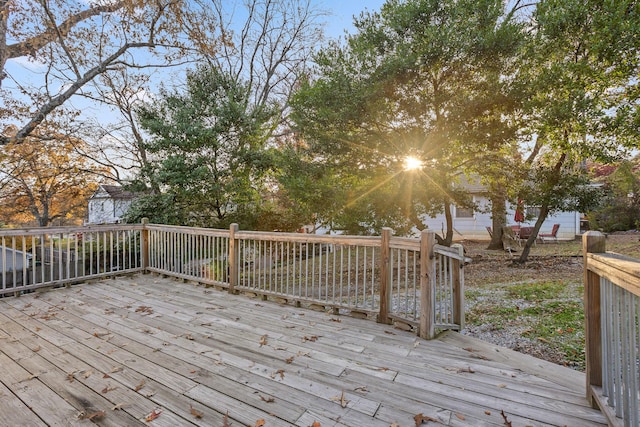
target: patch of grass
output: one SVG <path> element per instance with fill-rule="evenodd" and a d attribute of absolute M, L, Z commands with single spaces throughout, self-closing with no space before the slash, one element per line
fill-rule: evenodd
<path fill-rule="evenodd" d="M 469 325 L 487 326 L 496 331 L 510 330 L 526 339 L 543 354 L 556 354 L 555 359 L 562 359 L 562 363 L 584 371 L 584 311 L 581 299 L 583 286 L 575 283 L 568 283 L 564 281 L 542 281 L 525 284 L 507 285 L 497 285 L 490 289 L 475 289 L 467 293 L 467 298 L 473 298 L 466 313 L 466 320 Z"/>

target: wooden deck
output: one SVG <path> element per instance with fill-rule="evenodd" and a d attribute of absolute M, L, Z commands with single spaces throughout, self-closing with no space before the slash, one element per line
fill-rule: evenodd
<path fill-rule="evenodd" d="M 586 404 L 583 374 L 450 332 L 432 342 L 419 339 L 414 334 L 366 320 L 330 314 L 214 290 L 153 275 L 137 275 L 0 300 L 0 426 L 85 425 L 125 426 L 142 425 L 165 426 L 201 425 L 212 426 L 312 426 L 403 426 L 416 426 L 415 416 L 422 413 L 425 425 L 482 426 L 488 425 L 539 426 L 543 425 L 574 426 L 604 425 L 604 417 Z M 144 419 L 154 412 L 159 415 L 152 422 Z"/>

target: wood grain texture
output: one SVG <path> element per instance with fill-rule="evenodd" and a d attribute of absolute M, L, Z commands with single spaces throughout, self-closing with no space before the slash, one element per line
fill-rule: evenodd
<path fill-rule="evenodd" d="M 605 424 L 605 417 L 584 399 L 584 374 L 450 332 L 428 342 L 389 325 L 242 296 L 148 274 L 120 278 L 0 300 L 0 421 L 10 424 L 19 417 L 27 425 L 89 425 L 90 421 L 77 419 L 82 408 L 106 411 L 99 425 L 223 425 L 226 417 L 233 425 L 254 425 L 263 418 L 268 426 L 308 426 L 317 421 L 323 426 L 415 426 L 414 415 L 421 413 L 449 426 L 503 426 L 502 410 L 514 425 L 565 425 L 596 426 Z M 145 423 L 145 417 L 158 407 L 163 412 L 151 423 Z"/>

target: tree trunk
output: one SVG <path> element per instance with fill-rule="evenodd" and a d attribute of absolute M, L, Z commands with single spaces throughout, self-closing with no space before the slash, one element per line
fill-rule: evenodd
<path fill-rule="evenodd" d="M 540 213 L 533 230 L 530 236 L 525 243 L 523 250 L 520 256 L 517 261 L 517 263 L 523 264 L 527 261 L 531 248 L 535 242 L 537 238 L 540 229 L 543 223 L 546 219 L 548 215 L 549 210 L 548 205 L 543 205 L 540 209 Z"/>
<path fill-rule="evenodd" d="M 504 194 L 494 194 L 492 197 L 492 227 L 493 233 L 489 245 L 487 249 L 494 250 L 503 250 L 504 246 L 502 240 L 502 232 L 503 228 L 506 224 L 506 198 Z"/>

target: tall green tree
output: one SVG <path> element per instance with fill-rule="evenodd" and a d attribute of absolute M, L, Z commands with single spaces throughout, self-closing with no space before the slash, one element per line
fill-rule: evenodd
<path fill-rule="evenodd" d="M 185 93 L 163 93 L 159 101 L 145 105 L 138 112 L 142 126 L 152 137 L 145 147 L 152 159 L 143 171 L 143 181 L 156 182 L 163 191 L 159 194 L 150 194 L 135 203 L 128 215 L 128 220 L 137 220 L 146 215 L 153 221 L 174 224 L 216 227 L 226 227 L 233 222 L 239 222 L 244 227 L 255 227 L 262 202 L 261 198 L 266 184 L 266 174 L 272 166 L 272 157 L 266 145 L 273 123 L 274 111 L 266 106 L 255 106 L 250 101 L 247 86 L 214 66 L 203 65 L 188 73 Z"/>
<path fill-rule="evenodd" d="M 453 205 L 470 206 L 470 198 L 459 184 L 466 176 L 485 171 L 494 154 L 512 139 L 513 130 L 504 118 L 515 105 L 510 97 L 509 80 L 511 61 L 520 43 L 520 26 L 505 13 L 502 0 L 463 1 L 389 0 L 379 13 L 366 13 L 356 20 L 357 34 L 348 37 L 344 46 L 336 43 L 321 51 L 317 58 L 317 78 L 303 85 L 294 100 L 294 118 L 306 144 L 303 159 L 325 175 L 322 181 L 328 183 L 340 204 L 327 204 L 319 214 L 328 216 L 342 228 L 378 231 L 380 226 L 394 224 L 396 229 L 424 228 L 423 215 L 445 212 L 448 227 L 438 241 L 449 244 L 453 236 L 451 209 Z M 408 170 L 403 164 L 409 155 L 422 162 L 420 169 Z"/>
<path fill-rule="evenodd" d="M 522 134 L 532 142 L 531 148 L 521 166 L 522 196 L 528 204 L 538 204 L 541 208 L 531 237 L 526 243 L 518 261 L 525 262 L 542 224 L 550 213 L 571 207 L 586 211 L 593 200 L 587 186 L 578 184 L 586 178 L 586 171 L 580 165 L 585 159 L 593 159 L 607 162 L 625 155 L 627 148 L 637 146 L 637 109 L 640 33 L 640 3 L 632 0 L 614 1 L 578 0 L 544 0 L 537 3 L 532 21 L 530 45 L 522 59 L 518 77 L 528 94 L 523 110 Z"/>

